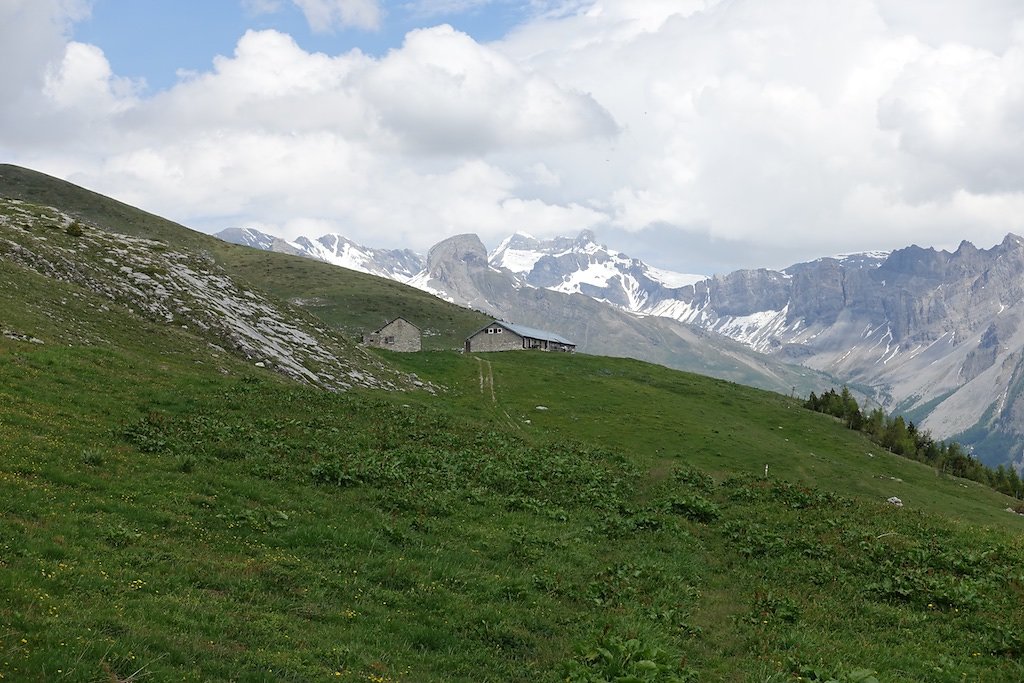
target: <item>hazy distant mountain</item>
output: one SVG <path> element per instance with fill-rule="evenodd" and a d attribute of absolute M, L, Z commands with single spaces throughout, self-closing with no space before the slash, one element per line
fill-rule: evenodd
<path fill-rule="evenodd" d="M 315 240 L 303 236 L 293 241 L 287 241 L 251 228 L 228 228 L 214 235 L 226 241 L 265 250 L 306 256 L 347 268 L 405 282 L 423 269 L 423 258 L 411 250 L 395 250 L 377 249 L 361 246 L 338 234 L 326 234 Z"/>

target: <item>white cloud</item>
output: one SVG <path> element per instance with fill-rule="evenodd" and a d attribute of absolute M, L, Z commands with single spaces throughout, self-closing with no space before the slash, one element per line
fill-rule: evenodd
<path fill-rule="evenodd" d="M 1022 215 L 995 216 L 1024 193 L 1021 33 L 1005 28 L 1024 18 L 1021 4 L 983 0 L 977 5 L 959 2 L 955 20 L 944 22 L 932 3 L 918 3 L 914 10 L 898 10 L 896 2 L 853 1 L 839 4 L 800 0 L 670 3 L 637 3 L 607 0 L 561 17 L 524 26 L 499 45 L 516 62 L 590 93 L 624 128 L 616 145 L 543 160 L 563 180 L 564 199 L 605 198 L 615 226 L 636 230 L 667 223 L 683 230 L 707 231 L 720 240 L 770 244 L 791 243 L 800 257 L 812 257 L 811 249 L 836 251 L 928 241 L 923 221 L 909 218 L 945 211 L 943 223 L 956 226 L 967 237 L 998 224 L 998 230 L 1024 229 Z M 936 212 L 912 210 L 924 197 L 925 184 Z M 859 201 L 863 188 L 885 188 L 870 202 Z M 979 9 L 983 20 L 972 22 L 968 7 Z M 594 173 L 604 165 L 615 170 Z"/>
<path fill-rule="evenodd" d="M 71 169 L 80 164 L 69 160 L 75 148 L 97 143 L 79 140 L 85 135 L 109 128 L 110 117 L 129 107 L 139 83 L 113 75 L 102 49 L 69 40 L 72 24 L 88 17 L 92 3 L 82 0 L 8 0 L 0 3 L 0 62 L 5 65 L 0 74 L 0 153 L 9 158 L 48 159 L 55 168 L 66 162 Z"/>
<path fill-rule="evenodd" d="M 368 72 L 364 92 L 380 113 L 383 124 L 395 133 L 411 151 L 448 154 L 483 153 L 502 147 L 555 145 L 593 136 L 610 136 L 616 132 L 615 122 L 590 96 L 562 88 L 547 78 L 524 70 L 506 57 L 475 42 L 470 37 L 447 26 L 411 31 L 400 50 L 393 51 Z"/>
<path fill-rule="evenodd" d="M 913 177 L 906 180 L 920 195 L 947 194 L 961 188 L 979 193 L 1019 191 L 1024 187 L 1024 44 L 1023 40 L 1012 45 L 1001 55 L 961 45 L 947 45 L 926 52 L 918 59 L 908 63 L 879 104 L 879 119 L 883 128 L 898 133 L 900 147 L 912 160 Z"/>
<path fill-rule="evenodd" d="M 1018 30 L 1022 15 L 1020 0 L 942 0 L 941 5 L 932 0 L 877 0 L 879 13 L 894 34 L 911 35 L 931 47 L 938 48 L 944 45 L 958 44 L 981 48 L 997 53 L 1003 52 L 1014 40 L 1013 33 Z"/>
<path fill-rule="evenodd" d="M 381 8 L 376 0 L 293 0 L 294 4 L 302 10 L 311 28 L 317 32 L 326 32 L 338 28 L 350 26 L 366 29 L 378 29 L 381 19 Z"/>
<path fill-rule="evenodd" d="M 72 23 L 88 16 L 90 5 L 86 0 L 4 0 L 0 5 L 0 63 L 5 66 L 0 71 L 0 89 L 6 100 L 24 94 L 26 90 L 40 88 L 48 65 L 64 53 L 68 33 Z"/>
<path fill-rule="evenodd" d="M 389 235 L 389 245 L 425 249 L 442 236 L 473 231 L 494 242 L 511 231 L 533 225 L 553 232 L 606 220 L 604 215 L 579 203 L 520 195 L 526 186 L 556 186 L 557 177 L 536 162 L 507 169 L 478 157 L 575 143 L 614 132 L 614 123 L 593 100 L 520 68 L 506 58 L 447 26 L 412 33 L 404 46 L 377 60 L 355 51 L 333 57 L 302 50 L 289 36 L 275 31 L 246 32 L 232 55 L 215 58 L 212 70 L 193 76 L 143 102 L 113 76 L 99 48 L 70 42 L 64 60 L 53 65 L 46 90 L 55 109 L 78 112 L 80 123 L 89 122 L 93 149 L 84 150 L 74 174 L 75 180 L 194 226 L 211 230 L 246 222 L 277 225 L 291 237 L 296 225 L 331 225 L 353 238 L 377 245 Z M 66 149 L 48 161 L 67 169 Z"/>
<path fill-rule="evenodd" d="M 71 41 L 66 47 L 63 59 L 58 63 L 52 63 L 46 73 L 43 93 L 60 109 L 75 109 L 97 117 L 125 110 L 134 104 L 134 95 L 141 85 L 130 80 L 115 77 L 103 52 L 96 46 Z"/>
<path fill-rule="evenodd" d="M 0 70 L 0 87 L 15 96 L 0 100 L 0 150 L 16 161 L 50 170 L 204 230 L 243 224 L 273 225 L 294 238 L 296 231 L 330 227 L 368 245 L 426 247 L 451 233 L 478 232 L 489 245 L 517 228 L 545 237 L 591 227 L 664 236 L 654 263 L 699 271 L 701 264 L 673 261 L 692 237 L 707 246 L 746 244 L 745 254 L 781 253 L 787 262 L 733 265 L 780 265 L 825 253 L 973 240 L 983 246 L 1024 225 L 1024 9 L 1017 0 L 947 0 L 941 13 L 927 0 L 649 0 L 533 0 L 534 17 L 497 43 L 483 44 L 446 25 L 412 30 L 401 46 L 378 58 L 354 50 L 340 54 L 310 53 L 279 31 L 250 31 L 205 71 L 184 76 L 176 86 L 144 99 L 134 84 L 113 74 L 101 49 L 68 40 L 66 23 L 89 7 L 52 0 L 0 4 L 0 57 L 19 68 Z M 296 1 L 315 30 L 378 26 L 384 17 L 378 2 Z M 278 0 L 242 0 L 251 12 L 273 12 Z M 452 0 L 451 8 L 468 10 L 483 0 Z"/>

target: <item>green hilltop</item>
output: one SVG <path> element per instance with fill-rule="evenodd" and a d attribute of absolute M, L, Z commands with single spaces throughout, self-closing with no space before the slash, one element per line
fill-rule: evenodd
<path fill-rule="evenodd" d="M 369 352 L 351 343 L 357 332 L 395 315 L 420 316 L 431 349 L 450 349 L 485 319 L 411 289 L 308 260 L 233 247 L 51 178 L 0 166 L 0 418 L 0 676 L 11 681 L 259 680 L 426 681 L 1024 681 L 1024 518 L 1006 511 L 1014 500 L 886 452 L 831 417 L 804 410 L 797 399 L 631 360 L 542 353 Z M 219 301 L 174 290 L 184 278 L 214 287 L 232 302 L 254 302 L 256 313 L 216 325 Z M 291 369 L 291 362 L 309 363 L 311 375 Z"/>

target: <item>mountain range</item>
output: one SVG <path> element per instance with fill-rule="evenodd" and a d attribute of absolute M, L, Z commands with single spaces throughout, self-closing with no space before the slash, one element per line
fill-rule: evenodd
<path fill-rule="evenodd" d="M 782 391 L 785 384 L 803 389 L 831 375 L 890 412 L 900 412 L 938 438 L 955 438 L 971 446 L 985 463 L 1024 462 L 1024 295 L 1024 240 L 1012 234 L 987 251 L 965 241 L 953 252 L 911 246 L 891 252 L 872 252 L 826 257 L 779 270 L 751 269 L 707 277 L 660 269 L 599 244 L 591 231 L 543 241 L 518 232 L 489 252 L 475 235 L 458 235 L 436 244 L 424 257 L 408 250 L 367 249 L 336 234 L 286 241 L 252 229 L 228 229 L 218 237 L 261 249 L 297 254 L 404 282 L 447 300 L 515 321 L 551 327 L 578 340 L 582 351 L 630 356 L 692 370 L 707 362 L 706 372 L 723 376 L 728 366 L 758 369 L 735 379 Z M 793 364 L 816 374 L 792 372 Z M 677 348 L 679 339 L 687 342 L 684 354 Z"/>

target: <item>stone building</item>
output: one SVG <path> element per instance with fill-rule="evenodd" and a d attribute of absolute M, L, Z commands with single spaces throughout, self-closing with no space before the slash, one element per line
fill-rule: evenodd
<path fill-rule="evenodd" d="M 374 332 L 363 336 L 363 345 L 376 347 L 399 352 L 417 352 L 421 350 L 421 332 L 419 328 L 403 318 L 399 317 L 393 320 Z"/>
<path fill-rule="evenodd" d="M 465 352 L 485 352 L 532 349 L 550 351 L 574 352 L 575 348 L 574 343 L 556 334 L 542 330 L 496 320 L 468 337 L 465 342 Z"/>

